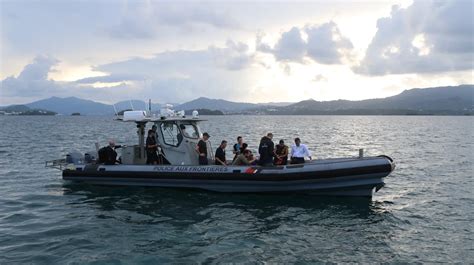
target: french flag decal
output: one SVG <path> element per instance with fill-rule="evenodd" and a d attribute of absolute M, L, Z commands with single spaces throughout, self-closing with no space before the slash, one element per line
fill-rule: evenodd
<path fill-rule="evenodd" d="M 257 173 L 258 170 L 256 168 L 252 168 L 250 167 L 246 169 L 245 172 L 247 174 L 253 174 Z"/>

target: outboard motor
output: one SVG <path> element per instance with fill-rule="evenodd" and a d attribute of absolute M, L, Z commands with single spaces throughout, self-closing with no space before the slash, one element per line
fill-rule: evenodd
<path fill-rule="evenodd" d="M 73 163 L 73 159 L 71 155 L 69 154 L 67 154 L 66 157 L 66 163 Z"/>
<path fill-rule="evenodd" d="M 93 159 L 93 156 L 88 153 L 85 153 L 84 156 L 84 162 L 87 163 L 92 163 Z"/>

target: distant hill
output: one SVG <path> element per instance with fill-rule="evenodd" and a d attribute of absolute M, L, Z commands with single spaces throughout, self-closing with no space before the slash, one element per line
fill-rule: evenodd
<path fill-rule="evenodd" d="M 234 102 L 220 99 L 212 99 L 204 97 L 200 97 L 200 98 L 184 103 L 175 107 L 176 110 L 182 110 L 205 109 L 214 110 L 229 111 L 240 111 L 259 107 L 259 104 Z"/>
<path fill-rule="evenodd" d="M 261 103 L 257 104 L 251 103 L 234 102 L 220 99 L 212 99 L 203 97 L 181 104 L 173 104 L 175 110 L 190 110 L 201 109 L 207 111 L 220 111 L 224 113 L 241 114 L 299 115 L 404 115 L 474 115 L 474 85 L 462 85 L 453 87 L 418 88 L 407 90 L 395 96 L 384 98 L 355 101 L 344 100 L 324 101 L 307 100 L 292 104 L 286 103 Z M 48 110 L 65 115 L 76 113 L 83 115 L 111 115 L 115 113 L 112 105 L 105 104 L 73 97 L 64 98 L 53 97 L 23 105 L 8 106 L 14 108 L 25 108 Z M 146 102 L 139 100 L 116 102 L 115 107 L 118 112 L 132 107 L 136 110 L 142 110 L 149 109 Z M 151 111 L 160 111 L 161 104 L 153 103 Z"/>
<path fill-rule="evenodd" d="M 148 110 L 149 107 L 147 102 L 140 100 L 127 100 L 125 101 L 121 101 L 114 104 L 117 111 L 117 112 L 128 109 L 132 109 L 132 105 L 134 110 Z M 157 103 L 152 103 L 151 105 L 152 111 L 158 111 L 160 110 L 162 105 Z"/>
<path fill-rule="evenodd" d="M 50 98 L 37 101 L 27 104 L 28 107 L 32 108 L 45 109 L 53 111 L 62 114 L 66 115 L 70 115 L 73 113 L 78 112 L 82 115 L 113 115 L 114 113 L 113 106 L 88 100 L 78 98 L 74 97 L 61 98 L 57 97 L 52 97 Z"/>
<path fill-rule="evenodd" d="M 329 101 L 324 101 L 306 100 L 268 112 L 268 114 L 340 114 L 371 115 L 375 114 L 388 115 L 401 115 L 405 114 L 409 115 L 426 114 L 438 115 L 448 114 L 461 115 L 465 114 L 470 115 L 474 115 L 474 85 L 463 85 L 454 87 L 441 87 L 406 90 L 400 94 L 395 96 L 385 98 L 356 101 L 341 100 Z"/>
<path fill-rule="evenodd" d="M 0 108 L 0 110 L 10 113 L 15 112 L 22 112 L 31 110 L 30 108 L 24 105 L 13 105 L 9 106 Z"/>
<path fill-rule="evenodd" d="M 295 103 L 293 102 L 269 102 L 267 103 L 257 103 L 257 105 L 265 107 L 282 107 L 287 106 Z"/>
<path fill-rule="evenodd" d="M 224 113 L 222 111 L 218 110 L 200 109 L 195 109 L 198 111 L 199 115 L 224 115 Z M 192 115 L 193 110 L 186 110 L 185 113 L 187 115 Z"/>
<path fill-rule="evenodd" d="M 220 99 L 212 99 L 204 97 L 201 97 L 196 99 L 176 106 L 175 109 L 180 110 L 208 109 L 211 110 L 218 110 L 226 112 L 238 112 L 247 110 L 258 109 L 264 107 L 280 107 L 289 105 L 294 103 L 284 102 L 256 103 L 250 103 L 236 102 Z"/>

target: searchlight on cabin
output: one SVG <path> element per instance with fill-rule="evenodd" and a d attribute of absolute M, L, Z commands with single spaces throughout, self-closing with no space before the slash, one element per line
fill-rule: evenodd
<path fill-rule="evenodd" d="M 197 110 L 194 110 L 192 113 L 193 120 L 194 119 L 198 119 L 199 118 L 199 114 Z"/>
<path fill-rule="evenodd" d="M 180 117 L 185 118 L 185 111 L 183 110 L 179 111 L 175 114 Z"/>

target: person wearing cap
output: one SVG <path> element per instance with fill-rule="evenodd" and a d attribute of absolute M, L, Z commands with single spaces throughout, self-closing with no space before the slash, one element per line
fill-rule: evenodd
<path fill-rule="evenodd" d="M 206 131 L 203 135 L 202 139 L 200 139 L 197 145 L 195 150 L 199 155 L 199 165 L 208 165 L 207 150 L 207 142 L 210 137 L 210 136 Z"/>
<path fill-rule="evenodd" d="M 218 165 L 222 165 L 226 166 L 227 164 L 225 154 L 225 149 L 227 145 L 227 141 L 225 140 L 223 140 L 220 145 L 216 150 L 215 155 L 215 164 Z"/>
<path fill-rule="evenodd" d="M 291 146 L 291 164 L 300 164 L 305 163 L 305 157 L 309 157 L 310 161 L 312 159 L 311 155 L 306 145 L 302 144 L 300 138 L 295 138 L 295 144 Z"/>
<path fill-rule="evenodd" d="M 284 140 L 280 140 L 278 145 L 276 145 L 275 155 L 274 160 L 274 164 L 277 165 L 286 165 L 287 163 L 288 158 L 289 150 L 288 146 L 284 144 Z"/>

